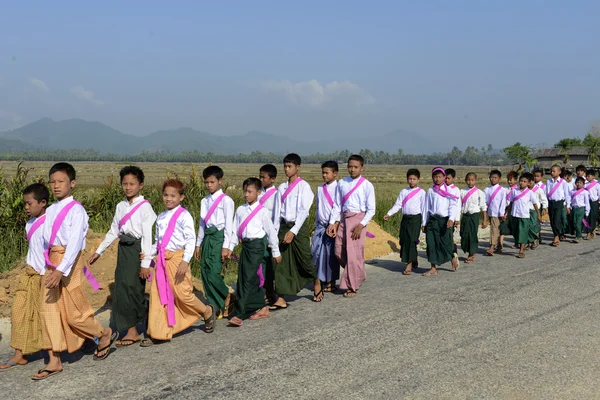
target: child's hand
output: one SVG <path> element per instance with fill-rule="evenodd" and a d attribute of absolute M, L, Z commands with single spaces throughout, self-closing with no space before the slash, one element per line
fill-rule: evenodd
<path fill-rule="evenodd" d="M 388 221 L 389 219 L 389 215 L 386 214 L 383 218 L 384 221 Z"/>
<path fill-rule="evenodd" d="M 90 258 L 88 261 L 88 263 L 90 266 L 96 262 L 100 257 L 100 254 L 94 253 Z"/>
<path fill-rule="evenodd" d="M 282 256 L 277 256 L 279 257 L 275 257 L 273 258 L 274 262 L 278 264 L 281 263 L 282 259 Z"/>
<path fill-rule="evenodd" d="M 144 260 L 145 258 L 145 254 L 144 252 L 140 252 L 140 261 Z"/>
<path fill-rule="evenodd" d="M 151 274 L 151 269 L 149 268 L 145 268 L 141 267 L 140 270 L 139 274 L 139 278 L 146 280 L 148 279 Z"/>
<path fill-rule="evenodd" d="M 179 265 L 176 272 L 175 277 L 176 283 L 182 282 L 186 274 L 189 270 L 189 263 L 182 260 Z"/>
<path fill-rule="evenodd" d="M 232 251 L 226 248 L 222 248 L 221 259 L 222 263 L 223 262 L 231 257 Z"/>
<path fill-rule="evenodd" d="M 489 221 L 485 220 L 482 222 L 482 226 L 480 226 L 484 229 L 487 228 L 488 224 L 488 222 Z"/>
<path fill-rule="evenodd" d="M 501 217 L 501 219 L 502 221 L 506 221 L 508 217 L 506 216 L 508 215 L 505 215 Z"/>
<path fill-rule="evenodd" d="M 288 232 L 287 232 L 282 243 L 285 244 L 289 244 L 294 240 L 295 236 L 296 235 L 292 232 L 290 231 Z"/>
<path fill-rule="evenodd" d="M 58 287 L 59 284 L 63 275 L 62 272 L 61 272 L 56 269 L 54 269 L 50 274 L 46 274 L 45 278 L 46 288 L 50 289 Z"/>
<path fill-rule="evenodd" d="M 358 240 L 361 236 L 362 231 L 364 227 L 362 224 L 358 224 L 352 231 L 352 235 L 351 236 L 352 240 Z"/>
<path fill-rule="evenodd" d="M 458 220 L 456 221 L 454 221 L 454 226 L 457 227 L 460 225 L 460 221 Z"/>
<path fill-rule="evenodd" d="M 539 210 L 537 214 L 538 218 L 538 222 L 541 221 L 541 217 L 539 212 Z"/>
<path fill-rule="evenodd" d="M 194 256 L 194 257 L 196 260 L 200 260 L 200 248 L 199 246 L 195 247 Z"/>
<path fill-rule="evenodd" d="M 421 231 L 424 233 L 426 233 L 426 226 L 422 226 Z"/>
<path fill-rule="evenodd" d="M 447 224 L 447 228 L 452 228 L 454 225 L 454 221 L 450 220 L 448 220 Z"/>
<path fill-rule="evenodd" d="M 336 236 L 336 228 L 337 228 L 335 224 L 330 224 L 327 229 L 326 232 L 327 235 L 333 238 L 337 237 Z"/>
<path fill-rule="evenodd" d="M 566 212 L 568 216 L 571 212 L 571 209 L 569 208 L 567 208 Z"/>

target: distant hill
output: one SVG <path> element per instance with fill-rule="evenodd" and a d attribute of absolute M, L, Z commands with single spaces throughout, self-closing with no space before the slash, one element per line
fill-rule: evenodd
<path fill-rule="evenodd" d="M 422 136 L 415 133 L 399 130 L 382 135 L 348 139 L 342 142 L 325 140 L 319 141 L 302 141 L 258 131 L 252 131 L 236 136 L 219 136 L 189 128 L 181 128 L 157 131 L 144 137 L 128 135 L 99 122 L 93 122 L 77 119 L 58 121 L 44 118 L 10 131 L 0 133 L 0 153 L 30 150 L 92 149 L 102 154 L 132 155 L 144 152 L 160 152 L 179 153 L 188 151 L 209 152 L 220 154 L 246 154 L 256 151 L 280 154 L 295 152 L 302 154 L 327 153 L 347 149 L 354 152 L 363 149 L 396 153 L 401 147 L 405 154 L 428 154 L 435 148 L 434 144 Z"/>

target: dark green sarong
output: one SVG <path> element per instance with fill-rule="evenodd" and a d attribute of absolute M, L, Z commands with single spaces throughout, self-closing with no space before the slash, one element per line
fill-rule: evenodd
<path fill-rule="evenodd" d="M 531 222 L 530 218 L 521 218 L 513 216 L 511 221 L 512 223 L 512 227 L 511 231 L 515 241 L 515 244 L 527 244 L 529 240 L 530 228 Z"/>
<path fill-rule="evenodd" d="M 436 215 L 430 215 L 428 221 L 427 220 L 426 231 L 427 256 L 429 263 L 437 266 L 441 265 L 452 260 L 453 256 L 453 251 L 454 245 L 453 240 L 452 229 L 447 227 L 449 217 L 443 217 Z"/>
<path fill-rule="evenodd" d="M 554 236 L 563 236 L 565 233 L 565 218 L 566 214 L 563 200 L 550 200 L 548 209 L 552 231 Z"/>
<path fill-rule="evenodd" d="M 504 236 L 511 235 L 512 223 L 512 217 L 513 216 L 509 215 L 506 220 L 504 220 L 500 219 L 500 223 L 499 228 L 500 235 Z"/>
<path fill-rule="evenodd" d="M 575 234 L 574 222 L 572 213 L 567 214 L 566 209 L 565 207 L 563 212 L 565 220 L 565 232 L 572 235 Z"/>
<path fill-rule="evenodd" d="M 407 263 L 412 263 L 417 261 L 418 257 L 417 245 L 419 241 L 420 232 L 421 232 L 422 217 L 421 213 L 416 215 L 402 215 L 399 235 L 399 239 L 401 248 L 401 261 Z"/>
<path fill-rule="evenodd" d="M 584 226 L 582 221 L 585 217 L 585 207 L 572 207 L 570 214 L 572 218 L 573 223 L 574 233 L 577 239 L 582 238 L 582 234 Z"/>
<path fill-rule="evenodd" d="M 238 275 L 236 289 L 235 307 L 234 316 L 241 319 L 245 319 L 266 305 L 264 288 L 259 286 L 259 282 L 258 270 L 265 259 L 267 252 L 267 236 L 261 239 L 244 239 L 242 242 L 242 248 L 238 265 Z"/>
<path fill-rule="evenodd" d="M 269 300 L 276 300 L 273 298 L 274 294 L 274 283 L 275 279 L 274 272 L 274 268 L 272 252 L 269 246 L 265 254 L 265 258 L 262 265 L 263 265 L 262 269 L 264 278 L 265 280 L 264 287 L 267 296 Z"/>
<path fill-rule="evenodd" d="M 538 215 L 535 209 L 534 210 L 530 210 L 530 225 L 528 243 L 533 243 L 534 241 L 539 239 L 539 234 L 541 230 L 541 228 L 540 223 L 538 219 Z"/>
<path fill-rule="evenodd" d="M 219 230 L 214 226 L 206 229 L 202 243 L 201 262 L 201 276 L 204 290 L 204 294 L 210 304 L 214 306 L 216 310 L 222 310 L 224 307 L 225 300 L 229 293 L 229 289 L 223 280 L 222 271 L 222 263 L 221 261 L 224 238 L 224 230 Z"/>
<path fill-rule="evenodd" d="M 480 213 L 475 213 L 471 214 L 463 214 L 461 219 L 460 226 L 461 246 L 462 250 L 470 256 L 475 254 L 477 251 L 479 242 L 478 237 L 478 230 L 480 217 Z"/>
<path fill-rule="evenodd" d="M 126 234 L 121 234 L 119 239 L 117 264 L 115 271 L 115 283 L 112 304 L 112 314 L 113 320 L 118 331 L 123 331 L 135 326 L 145 320 L 148 312 L 145 297 L 145 280 L 139 277 L 140 267 L 141 239 L 137 239 L 130 235 Z"/>
<path fill-rule="evenodd" d="M 597 201 L 590 201 L 590 211 L 589 215 L 587 219 L 589 225 L 590 225 L 591 229 L 585 228 L 584 227 L 584 232 L 589 233 L 593 233 L 597 225 L 597 223 L 599 215 L 599 202 Z"/>
<path fill-rule="evenodd" d="M 283 244 L 282 242 L 285 236 L 295 224 L 294 222 L 286 222 L 282 218 L 278 235 L 280 244 L 279 247 L 281 253 L 282 259 L 281 263 L 275 265 L 275 290 L 278 295 L 296 295 L 305 286 L 316 279 L 316 270 L 312 260 L 310 241 L 310 234 L 308 224 L 306 220 L 290 244 Z"/>

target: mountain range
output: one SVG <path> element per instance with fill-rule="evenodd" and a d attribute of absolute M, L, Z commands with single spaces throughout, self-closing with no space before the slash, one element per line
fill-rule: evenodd
<path fill-rule="evenodd" d="M 92 149 L 102 154 L 134 155 L 144 152 L 163 152 L 178 153 L 190 151 L 197 151 L 202 153 L 235 154 L 257 152 L 282 154 L 292 152 L 304 154 L 327 153 L 342 150 L 356 152 L 362 149 L 395 153 L 401 148 L 405 154 L 427 154 L 433 151 L 447 151 L 448 149 L 435 148 L 435 144 L 419 134 L 398 130 L 382 135 L 370 135 L 360 138 L 347 138 L 343 141 L 326 140 L 314 141 L 303 141 L 253 130 L 238 136 L 220 136 L 190 128 L 181 128 L 157 131 L 146 136 L 136 136 L 123 133 L 102 123 L 76 119 L 57 121 L 48 118 L 44 118 L 15 129 L 0 133 L 0 153 L 30 151 L 39 151 L 73 149 Z"/>

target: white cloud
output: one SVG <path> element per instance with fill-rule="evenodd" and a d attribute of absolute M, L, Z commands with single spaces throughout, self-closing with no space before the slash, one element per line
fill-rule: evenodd
<path fill-rule="evenodd" d="M 375 100 L 370 94 L 353 82 L 347 81 L 340 82 L 336 81 L 324 84 L 314 80 L 297 82 L 295 83 L 288 80 L 272 81 L 263 82 L 258 86 L 264 91 L 268 93 L 275 93 L 283 96 L 291 103 L 297 105 L 303 105 L 316 108 L 320 108 L 330 104 L 347 104 L 356 106 L 369 104 L 373 104 Z"/>
<path fill-rule="evenodd" d="M 100 106 L 104 104 L 104 102 L 100 100 L 95 97 L 95 93 L 89 90 L 84 89 L 81 85 L 71 87 L 70 91 L 71 93 L 81 100 L 90 102 L 95 105 Z"/>
<path fill-rule="evenodd" d="M 30 78 L 29 83 L 30 81 L 31 86 L 32 86 L 38 90 L 42 91 L 43 92 L 49 92 L 49 89 L 47 85 L 42 80 L 35 78 Z"/>

